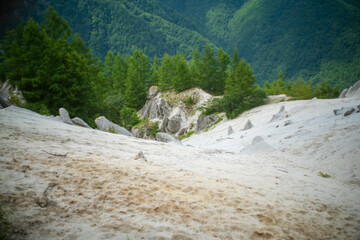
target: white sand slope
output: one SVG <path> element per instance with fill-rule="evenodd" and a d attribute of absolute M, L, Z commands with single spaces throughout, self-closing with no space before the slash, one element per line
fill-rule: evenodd
<path fill-rule="evenodd" d="M 360 112 L 347 116 L 335 116 L 332 110 L 344 106 L 355 107 L 360 104 L 360 99 L 338 99 L 285 102 L 260 107 L 247 112 L 237 119 L 223 122 L 208 132 L 194 136 L 182 142 L 193 146 L 180 146 L 122 136 L 64 124 L 43 116 L 15 107 L 0 110 L 0 200 L 13 207 L 12 225 L 17 228 L 16 239 L 127 239 L 229 239 L 360 239 Z M 283 104 L 286 113 L 275 121 L 269 123 L 272 116 L 277 113 Z M 255 127 L 245 131 L 240 131 L 249 118 Z M 134 160 L 139 151 L 143 152 L 147 162 L 142 159 Z M 255 136 L 261 136 L 264 140 L 252 145 Z M 235 132 L 227 137 L 227 128 L 230 124 Z M 319 177 L 319 171 L 329 174 L 330 178 Z"/>

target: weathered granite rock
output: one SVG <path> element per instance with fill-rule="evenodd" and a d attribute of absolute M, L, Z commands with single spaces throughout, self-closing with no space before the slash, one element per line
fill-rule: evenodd
<path fill-rule="evenodd" d="M 76 117 L 72 119 L 71 120 L 73 124 L 78 126 L 87 128 L 91 128 L 87 123 L 80 118 L 78 117 Z"/>
<path fill-rule="evenodd" d="M 354 85 L 347 89 L 344 89 L 341 93 L 339 97 L 340 98 L 346 98 L 355 97 L 360 98 L 360 80 L 358 81 L 354 84 Z"/>
<path fill-rule="evenodd" d="M 157 118 L 161 118 L 168 117 L 169 113 L 169 106 L 167 102 L 163 99 L 161 98 L 157 98 L 159 99 L 152 99 L 148 100 L 144 106 L 140 111 L 139 113 L 145 118 L 148 118 L 152 119 Z"/>
<path fill-rule="evenodd" d="M 180 141 L 169 134 L 165 133 L 157 133 L 156 136 L 156 140 L 167 143 L 171 143 L 170 142 L 174 143 L 178 145 L 182 145 L 182 143 Z"/>
<path fill-rule="evenodd" d="M 99 130 L 104 131 L 112 132 L 113 131 L 121 135 L 130 136 L 134 136 L 126 129 L 125 128 L 113 123 L 107 119 L 103 116 L 96 118 L 95 121 L 96 125 Z"/>
<path fill-rule="evenodd" d="M 149 88 L 148 95 L 148 99 L 154 98 L 159 92 L 159 90 L 157 86 L 152 86 Z"/>
<path fill-rule="evenodd" d="M 176 115 L 172 117 L 169 121 L 166 128 L 167 131 L 173 134 L 174 133 L 178 132 L 180 129 L 181 121 L 181 117 L 178 115 Z"/>
<path fill-rule="evenodd" d="M 243 130 L 247 130 L 250 129 L 254 127 L 250 120 L 248 120 L 245 125 L 243 129 Z"/>
<path fill-rule="evenodd" d="M 202 115 L 198 118 L 197 123 L 196 132 L 198 132 L 202 130 L 220 118 L 217 115 L 213 114 L 212 115 L 206 116 L 207 115 Z"/>
<path fill-rule="evenodd" d="M 68 111 L 64 108 L 60 108 L 59 110 L 59 114 L 62 119 L 63 122 L 68 124 L 73 125 L 73 124 L 69 116 L 69 115 Z"/>
<path fill-rule="evenodd" d="M 232 127 L 230 126 L 228 126 L 228 135 L 230 135 L 234 133 L 234 131 Z"/>

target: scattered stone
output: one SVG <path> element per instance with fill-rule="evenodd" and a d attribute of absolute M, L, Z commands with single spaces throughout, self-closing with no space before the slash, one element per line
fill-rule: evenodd
<path fill-rule="evenodd" d="M 73 124 L 69 116 L 69 115 L 68 111 L 64 108 L 60 108 L 59 111 L 60 117 L 61 117 L 63 122 L 68 124 L 73 125 Z"/>
<path fill-rule="evenodd" d="M 134 136 L 126 129 L 125 128 L 113 123 L 107 119 L 103 116 L 96 118 L 95 121 L 96 125 L 99 130 L 104 131 L 116 133 L 121 135 L 130 136 Z"/>
<path fill-rule="evenodd" d="M 196 132 L 198 132 L 206 128 L 206 127 L 214 122 L 220 118 L 217 115 L 213 114 L 212 115 L 206 116 L 207 115 L 202 115 L 198 118 L 197 123 Z"/>
<path fill-rule="evenodd" d="M 134 160 L 143 160 L 143 161 L 147 162 L 147 160 L 142 151 L 140 151 L 134 158 Z"/>
<path fill-rule="evenodd" d="M 292 124 L 292 121 L 291 120 L 287 120 L 286 122 L 285 120 L 284 126 L 287 126 Z"/>
<path fill-rule="evenodd" d="M 352 114 L 355 110 L 356 109 L 352 108 L 350 109 L 344 113 L 344 116 L 348 116 Z"/>
<path fill-rule="evenodd" d="M 342 109 L 334 109 L 333 111 L 335 115 L 342 115 L 347 116 L 353 113 L 355 110 L 354 108 L 344 107 L 340 108 Z"/>
<path fill-rule="evenodd" d="M 87 123 L 80 118 L 76 117 L 72 119 L 71 120 L 73 124 L 78 126 L 87 128 L 91 128 Z"/>
<path fill-rule="evenodd" d="M 156 140 L 163 142 L 168 143 L 172 142 L 178 145 L 182 145 L 182 143 L 177 139 L 169 134 L 165 133 L 157 133 L 156 136 Z"/>
<path fill-rule="evenodd" d="M 254 127 L 250 120 L 248 120 L 245 125 L 243 129 L 243 130 L 247 130 L 250 129 Z"/>
<path fill-rule="evenodd" d="M 228 135 L 230 135 L 234 133 L 234 131 L 232 127 L 230 126 L 228 126 Z"/>

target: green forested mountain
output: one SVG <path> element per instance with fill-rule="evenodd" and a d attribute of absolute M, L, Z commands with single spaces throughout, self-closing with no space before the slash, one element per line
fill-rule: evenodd
<path fill-rule="evenodd" d="M 33 16 L 37 19 L 41 18 L 49 4 L 68 21 L 74 32 L 78 32 L 96 56 L 103 60 L 108 50 L 122 54 L 132 53 L 134 49 L 140 49 L 150 57 L 156 56 L 160 58 L 166 53 L 173 55 L 182 52 L 188 61 L 193 50 L 198 49 L 202 52 L 208 42 L 215 53 L 220 47 L 230 54 L 237 47 L 240 56 L 250 63 L 259 84 L 277 79 L 278 72 L 283 71 L 285 79 L 292 81 L 302 78 L 306 81 L 320 82 L 325 80 L 334 85 L 338 84 L 341 88 L 349 86 L 360 78 L 360 5 L 358 0 L 318 0 L 308 1 L 286 0 L 196 0 L 33 0 L 25 1 L 17 0 L 20 10 L 11 16 L 11 10 L 6 16 L 9 21 L 2 17 L 1 31 L 7 26 L 13 26 L 21 16 Z"/>

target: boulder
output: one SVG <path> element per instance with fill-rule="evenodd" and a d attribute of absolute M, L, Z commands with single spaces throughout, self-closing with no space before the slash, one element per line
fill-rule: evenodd
<path fill-rule="evenodd" d="M 176 115 L 172 117 L 169 121 L 166 128 L 167 131 L 173 134 L 179 131 L 180 129 L 181 121 L 181 117 L 178 115 Z"/>
<path fill-rule="evenodd" d="M 254 127 L 250 120 L 248 120 L 245 125 L 243 129 L 243 130 L 247 130 L 250 129 Z"/>
<path fill-rule="evenodd" d="M 59 114 L 63 122 L 68 124 L 73 125 L 73 124 L 69 116 L 69 115 L 68 111 L 64 108 L 60 108 L 59 110 Z"/>
<path fill-rule="evenodd" d="M 87 123 L 80 118 L 76 117 L 72 119 L 71 120 L 73 124 L 78 126 L 87 128 L 91 128 Z"/>
<path fill-rule="evenodd" d="M 156 136 L 156 140 L 167 143 L 171 143 L 170 142 L 174 143 L 178 145 L 182 145 L 182 143 L 177 139 L 170 135 L 166 133 L 157 133 Z"/>
<path fill-rule="evenodd" d="M 213 114 L 212 115 L 206 116 L 207 115 L 202 115 L 198 118 L 197 123 L 196 132 L 198 132 L 202 130 L 220 118 L 217 115 Z"/>
<path fill-rule="evenodd" d="M 113 123 L 107 119 L 103 116 L 102 116 L 95 119 L 95 123 L 96 123 L 98 129 L 102 131 L 113 132 L 117 133 L 121 135 L 130 136 L 134 136 L 126 129 L 125 128 Z"/>
<path fill-rule="evenodd" d="M 228 126 L 228 135 L 230 135 L 234 133 L 234 131 L 231 126 Z"/>

